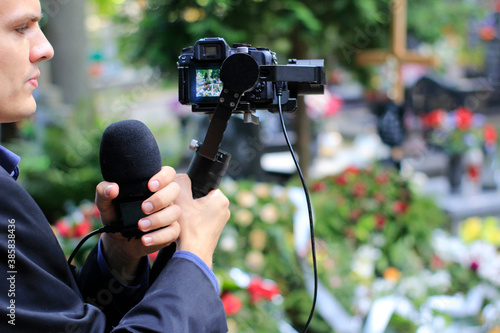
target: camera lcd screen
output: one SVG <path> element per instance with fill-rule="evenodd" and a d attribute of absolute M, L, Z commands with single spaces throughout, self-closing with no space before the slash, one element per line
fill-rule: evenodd
<path fill-rule="evenodd" d="M 220 77 L 220 69 L 196 69 L 196 90 L 195 96 L 197 99 L 200 98 L 219 97 L 220 93 L 221 93 L 223 84 L 219 77 Z"/>

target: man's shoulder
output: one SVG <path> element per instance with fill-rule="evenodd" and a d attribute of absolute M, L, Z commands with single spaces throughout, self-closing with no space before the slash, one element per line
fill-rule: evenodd
<path fill-rule="evenodd" d="M 11 175 L 9 175 L 6 170 L 0 167 L 0 197 L 10 196 L 15 192 L 17 192 L 24 191 L 22 187 L 13 179 Z"/>

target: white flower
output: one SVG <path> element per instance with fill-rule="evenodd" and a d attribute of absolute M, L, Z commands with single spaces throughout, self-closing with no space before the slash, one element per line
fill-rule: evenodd
<path fill-rule="evenodd" d="M 227 234 L 222 237 L 219 242 L 219 246 L 222 251 L 229 252 L 234 252 L 237 248 L 237 243 L 236 238 L 232 235 Z"/>
<path fill-rule="evenodd" d="M 435 289 L 439 292 L 445 292 L 450 287 L 451 283 L 451 276 L 449 272 L 445 270 L 439 270 L 430 276 L 426 281 L 429 287 Z"/>
<path fill-rule="evenodd" d="M 408 295 L 408 297 L 418 299 L 426 296 L 427 292 L 427 287 L 422 282 L 420 276 L 408 276 L 410 277 L 403 278 L 400 283 L 398 287 L 398 291 L 399 291 L 404 295 Z"/>
<path fill-rule="evenodd" d="M 460 258 L 462 258 L 466 255 L 467 251 L 467 247 L 459 238 L 450 236 L 443 230 L 438 229 L 433 232 L 431 242 L 432 246 L 435 251 L 437 256 L 446 262 L 460 262 Z"/>
<path fill-rule="evenodd" d="M 370 310 L 372 303 L 372 301 L 370 297 L 370 291 L 368 287 L 361 285 L 359 285 L 355 288 L 354 293 L 354 297 L 353 304 L 356 309 L 363 315 L 367 315 Z"/>
<path fill-rule="evenodd" d="M 500 288 L 500 256 L 498 253 L 494 253 L 492 257 L 486 262 L 481 263 L 478 270 L 478 275 L 483 278 L 489 281 Z"/>
<path fill-rule="evenodd" d="M 375 298 L 390 294 L 394 291 L 395 284 L 395 280 L 389 280 L 382 278 L 377 278 L 373 281 L 372 286 L 372 291 L 374 295 Z"/>
<path fill-rule="evenodd" d="M 376 260 L 380 258 L 381 254 L 380 250 L 369 245 L 361 245 L 357 250 L 354 256 L 353 262 L 351 266 L 352 271 L 361 278 L 368 279 L 372 278 L 374 276 L 375 268 L 375 264 Z"/>
<path fill-rule="evenodd" d="M 492 325 L 496 323 L 500 323 L 500 301 L 496 301 L 496 302 L 486 305 L 483 310 L 482 315 L 484 321 L 486 325 Z"/>

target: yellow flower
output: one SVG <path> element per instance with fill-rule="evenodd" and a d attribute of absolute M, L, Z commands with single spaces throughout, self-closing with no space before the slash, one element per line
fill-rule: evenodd
<path fill-rule="evenodd" d="M 236 201 L 238 205 L 244 208 L 249 208 L 253 206 L 257 203 L 257 199 L 254 194 L 253 194 L 249 191 L 244 190 L 239 192 L 236 197 Z"/>
<path fill-rule="evenodd" d="M 232 318 L 228 318 L 227 320 L 228 332 L 235 333 L 239 332 L 238 331 L 238 326 L 237 322 L 233 319 Z"/>
<path fill-rule="evenodd" d="M 235 215 L 235 223 L 241 226 L 247 226 L 251 224 L 254 218 L 252 212 L 247 209 L 240 209 Z"/>
<path fill-rule="evenodd" d="M 277 207 L 273 204 L 270 203 L 265 205 L 261 208 L 260 217 L 263 221 L 269 224 L 274 224 L 272 223 L 278 222 L 277 221 L 279 217 L 279 211 Z"/>
<path fill-rule="evenodd" d="M 267 239 L 267 235 L 264 231 L 259 229 L 256 229 L 251 231 L 249 236 L 250 244 L 253 249 L 261 251 L 265 248 Z"/>
<path fill-rule="evenodd" d="M 500 226 L 499 221 L 497 218 L 493 217 L 488 217 L 484 219 L 482 234 L 482 238 L 487 241 L 496 246 L 500 246 Z"/>
<path fill-rule="evenodd" d="M 256 251 L 250 251 L 247 255 L 245 259 L 245 265 L 251 270 L 255 272 L 259 272 L 263 270 L 265 260 L 263 255 L 262 252 Z"/>
<path fill-rule="evenodd" d="M 252 190 L 255 195 L 259 198 L 263 199 L 267 199 L 270 197 L 271 189 L 269 185 L 269 184 L 262 183 L 258 183 L 254 185 Z"/>
<path fill-rule="evenodd" d="M 480 238 L 482 233 L 482 222 L 480 218 L 476 217 L 472 217 L 467 219 L 460 225 L 459 231 L 461 238 L 467 243 L 468 243 Z"/>

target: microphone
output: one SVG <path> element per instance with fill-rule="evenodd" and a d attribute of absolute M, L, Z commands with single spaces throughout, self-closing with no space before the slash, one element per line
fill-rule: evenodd
<path fill-rule="evenodd" d="M 144 233 L 138 229 L 138 220 L 146 216 L 141 209 L 142 202 L 153 194 L 147 187 L 149 179 L 161 170 L 162 166 L 161 155 L 156 141 L 152 133 L 145 124 L 137 120 L 126 120 L 110 124 L 103 133 L 99 155 L 101 171 L 104 180 L 117 183 L 119 187 L 119 196 L 113 200 L 116 212 L 119 230 L 124 237 L 131 238 L 140 238 Z"/>

